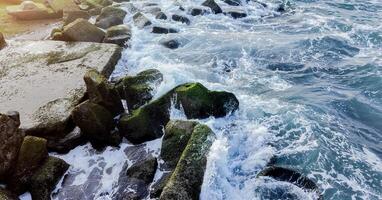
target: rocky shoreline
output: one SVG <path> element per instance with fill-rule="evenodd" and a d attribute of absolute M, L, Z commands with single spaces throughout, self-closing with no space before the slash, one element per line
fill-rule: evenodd
<path fill-rule="evenodd" d="M 0 113 L 6 113 L 0 115 L 0 182 L 6 186 L 0 189 L 0 199 L 16 199 L 25 192 L 30 192 L 33 200 L 51 199 L 51 194 L 58 182 L 66 179 L 65 174 L 72 164 L 49 154 L 64 154 L 79 146 L 89 142 L 93 148 L 100 152 L 110 146 L 118 148 L 126 141 L 138 149 L 143 143 L 162 138 L 161 151 L 157 157 L 133 150 L 132 154 L 138 154 L 139 159 L 131 165 L 126 163 L 118 178 L 118 191 L 111 197 L 115 199 L 198 199 L 202 184 L 209 150 L 214 140 L 214 133 L 208 126 L 194 120 L 212 117 L 219 118 L 234 114 L 239 108 L 239 102 L 233 93 L 222 91 L 213 91 L 198 83 L 185 83 L 177 86 L 158 98 L 153 99 L 157 88 L 163 81 L 163 74 L 155 68 L 143 71 L 134 76 L 121 77 L 116 80 L 110 80 L 110 76 L 121 55 L 122 48 L 128 48 L 130 39 L 133 35 L 130 26 L 124 24 L 125 16 L 131 16 L 134 26 L 159 34 L 175 33 L 179 31 L 172 28 L 155 25 L 144 15 L 151 14 L 162 20 L 170 19 L 176 23 L 192 23 L 186 15 L 169 15 L 161 10 L 156 3 L 146 2 L 138 9 L 133 2 L 102 0 L 74 1 L 77 5 L 65 10 L 59 0 L 51 0 L 45 5 L 38 4 L 39 9 L 45 6 L 50 12 L 33 9 L 17 11 L 16 6 L 8 11 L 22 20 L 25 13 L 34 18 L 55 17 L 50 10 L 63 17 L 62 27 L 53 29 L 48 41 L 29 41 L 7 40 L 0 33 L 0 95 Z M 242 1 L 227 0 L 223 2 L 230 6 L 222 8 L 213 0 L 206 0 L 200 7 L 185 8 L 178 2 L 180 10 L 193 16 L 222 13 L 236 19 L 246 16 L 245 11 L 236 8 Z M 271 166 L 258 175 L 272 177 L 278 180 L 292 182 L 305 189 L 319 192 L 318 185 L 294 170 Z M 188 120 L 171 120 L 170 111 L 171 107 L 182 110 Z M 181 44 L 175 40 L 162 42 L 168 49 L 176 49 Z M 23 8 L 37 6 L 36 2 L 27 1 L 22 3 Z M 83 199 L 74 193 L 63 198 Z M 155 178 L 158 171 L 163 173 L 160 177 Z"/>

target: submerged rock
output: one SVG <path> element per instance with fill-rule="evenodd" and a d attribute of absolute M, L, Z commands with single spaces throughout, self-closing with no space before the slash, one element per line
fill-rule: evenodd
<path fill-rule="evenodd" d="M 172 14 L 172 20 L 187 24 L 188 26 L 190 23 L 190 21 L 187 17 L 179 15 L 174 14 L 173 16 Z"/>
<path fill-rule="evenodd" d="M 190 14 L 193 16 L 202 15 L 208 12 L 207 9 L 206 9 L 202 7 L 194 7 L 196 8 L 191 8 L 190 10 Z"/>
<path fill-rule="evenodd" d="M 179 47 L 180 45 L 180 43 L 176 40 L 171 40 L 163 42 L 161 44 L 166 47 L 170 49 L 175 49 Z"/>
<path fill-rule="evenodd" d="M 91 16 L 90 16 L 88 12 L 79 10 L 64 10 L 63 15 L 63 25 L 65 26 L 71 23 L 77 19 L 81 18 L 82 19 L 89 20 Z"/>
<path fill-rule="evenodd" d="M 99 43 L 103 41 L 105 35 L 104 31 L 103 31 L 97 27 L 86 20 L 84 19 L 78 19 L 64 27 L 63 32 L 64 37 L 69 38 L 71 42 L 72 41 L 93 42 L 99 42 Z"/>
<path fill-rule="evenodd" d="M 106 43 L 111 43 L 116 44 L 122 47 L 126 47 L 128 46 L 127 43 L 130 39 L 132 34 L 131 32 L 131 28 L 129 26 L 125 25 L 116 25 L 118 26 L 113 26 L 107 29 L 106 35 L 103 42 Z"/>
<path fill-rule="evenodd" d="M 5 180 L 6 176 L 8 176 L 12 170 L 17 160 L 17 157 L 24 137 L 22 132 L 19 128 L 20 124 L 19 114 L 16 112 L 11 112 L 13 113 L 0 114 L 0 181 Z"/>
<path fill-rule="evenodd" d="M 303 68 L 304 68 L 304 64 L 294 63 L 273 63 L 275 64 L 270 64 L 266 67 L 269 69 L 273 71 L 292 71 L 299 70 Z"/>
<path fill-rule="evenodd" d="M 151 70 L 146 70 L 139 73 L 135 76 L 128 76 L 121 79 L 116 83 L 116 87 L 121 97 L 127 101 L 128 108 L 131 110 L 136 109 L 145 104 L 151 100 L 153 96 L 154 86 L 159 85 L 163 80 L 163 75 L 158 70 L 154 69 L 149 69 Z"/>
<path fill-rule="evenodd" d="M 212 131 L 209 127 L 205 125 L 200 124 L 195 126 L 192 134 L 185 149 L 184 150 L 178 163 L 176 167 L 169 180 L 164 188 L 160 197 L 161 200 L 182 199 L 199 199 L 200 192 L 203 181 L 204 173 L 206 168 L 207 158 L 208 153 L 214 137 L 214 133 Z"/>
<path fill-rule="evenodd" d="M 143 28 L 152 24 L 150 20 L 144 15 L 141 13 L 140 12 L 136 13 L 133 17 L 133 19 L 135 26 L 137 26 L 139 28 Z"/>
<path fill-rule="evenodd" d="M 156 15 L 156 19 L 166 20 L 167 18 L 166 14 L 162 12 L 160 12 Z"/>
<path fill-rule="evenodd" d="M 202 5 L 210 8 L 214 14 L 218 14 L 223 12 L 219 5 L 213 0 L 207 0 L 203 3 L 202 4 Z"/>
<path fill-rule="evenodd" d="M 154 26 L 152 30 L 152 33 L 163 34 L 173 33 L 177 33 L 178 31 L 176 29 L 170 28 L 166 28 Z"/>
<path fill-rule="evenodd" d="M 4 37 L 2 33 L 0 31 L 0 50 L 4 48 L 7 44 Z"/>
<path fill-rule="evenodd" d="M 17 161 L 15 166 L 14 166 L 12 175 L 9 177 L 8 182 L 7 188 L 12 191 L 13 191 L 17 194 L 21 194 L 25 192 L 29 183 L 30 183 L 31 177 L 34 173 L 41 165 L 48 156 L 48 152 L 46 146 L 47 141 L 42 138 L 30 136 L 26 136 L 23 141 L 20 149 L 18 155 Z"/>
<path fill-rule="evenodd" d="M 123 24 L 123 21 L 125 17 L 127 14 L 127 12 L 119 8 L 113 6 L 109 6 L 104 8 L 103 8 L 100 15 L 97 17 L 95 25 L 101 28 L 106 29 L 112 26 Z"/>
<path fill-rule="evenodd" d="M 18 196 L 10 191 L 2 188 L 0 186 L 0 199 L 3 200 L 19 200 Z"/>
<path fill-rule="evenodd" d="M 169 110 L 174 99 L 174 103 L 177 108 L 183 108 L 184 111 L 188 119 L 205 118 L 212 116 L 217 117 L 222 117 L 238 109 L 239 103 L 234 94 L 221 91 L 210 91 L 201 84 L 199 83 L 187 83 L 178 86 L 173 89 L 158 99 L 134 111 L 129 115 L 122 116 L 118 125 L 122 135 L 124 135 L 131 143 L 141 143 L 146 141 L 155 139 L 162 136 L 162 128 L 166 125 L 169 120 Z"/>
<path fill-rule="evenodd" d="M 61 159 L 55 157 L 49 156 L 45 161 L 41 167 L 35 172 L 31 178 L 29 189 L 33 200 L 50 200 L 51 192 L 55 189 L 56 185 L 65 173 L 69 167 L 67 163 Z"/>
<path fill-rule="evenodd" d="M 222 0 L 227 4 L 233 6 L 240 6 L 241 4 L 241 0 Z"/>
<path fill-rule="evenodd" d="M 240 18 L 246 17 L 247 16 L 247 12 L 246 14 L 245 10 L 236 8 L 227 8 L 229 9 L 224 9 L 224 14 L 229 15 L 235 19 Z"/>
<path fill-rule="evenodd" d="M 114 117 L 124 112 L 124 109 L 119 95 L 117 90 L 109 84 L 105 76 L 104 76 L 95 69 L 91 69 L 85 74 L 84 79 L 86 86 L 88 95 L 90 102 L 101 105 L 109 111 L 112 115 Z"/>

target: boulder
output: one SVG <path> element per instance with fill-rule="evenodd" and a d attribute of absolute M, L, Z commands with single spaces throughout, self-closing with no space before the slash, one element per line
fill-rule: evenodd
<path fill-rule="evenodd" d="M 205 8 L 201 7 L 195 7 L 190 9 L 190 14 L 193 16 L 202 15 L 208 12 Z"/>
<path fill-rule="evenodd" d="M 126 174 L 129 179 L 137 179 L 142 181 L 147 185 L 149 185 L 152 181 L 154 177 L 155 173 L 157 169 L 157 159 L 154 157 L 150 156 L 145 159 L 146 160 L 139 161 L 131 166 L 128 170 L 127 168 Z"/>
<path fill-rule="evenodd" d="M 113 1 L 109 0 L 85 0 L 84 4 L 88 6 L 90 7 L 88 8 L 101 8 L 112 5 Z"/>
<path fill-rule="evenodd" d="M 0 65 L 3 73 L 0 82 L 0 112 L 5 112 L 8 110 L 16 110 L 20 111 L 21 129 L 25 130 L 25 134 L 42 137 L 51 140 L 58 141 L 66 136 L 73 130 L 75 126 L 70 116 L 74 107 L 83 101 L 86 92 L 86 88 L 83 78 L 85 73 L 90 69 L 95 69 L 101 72 L 105 77 L 109 77 L 120 57 L 121 53 L 121 48 L 116 45 L 112 44 L 82 43 L 84 42 L 70 43 L 58 41 L 17 41 L 9 40 L 7 48 L 1 50 L 0 57 Z M 13 61 L 9 62 L 11 56 Z M 13 91 L 8 89 L 13 87 Z"/>
<path fill-rule="evenodd" d="M 242 9 L 236 8 L 227 8 L 225 9 L 224 10 L 224 14 L 229 15 L 235 19 L 240 18 L 246 17 L 247 15 L 246 11 Z"/>
<path fill-rule="evenodd" d="M 70 39 L 70 41 L 95 42 L 99 42 L 99 43 L 103 41 L 105 35 L 104 31 L 103 31 L 97 27 L 86 20 L 84 19 L 76 19 L 75 21 L 71 23 L 64 27 L 63 32 L 62 32 L 64 36 Z"/>
<path fill-rule="evenodd" d="M 116 25 L 118 26 L 113 26 L 107 29 L 106 34 L 106 35 L 103 42 L 106 43 L 111 43 L 116 44 L 122 47 L 126 47 L 128 46 L 127 42 L 130 40 L 132 33 L 131 34 L 131 29 L 129 26 L 125 25 Z"/>
<path fill-rule="evenodd" d="M 187 24 L 188 26 L 190 23 L 190 21 L 187 17 L 175 14 L 173 15 L 172 16 L 172 20 Z"/>
<path fill-rule="evenodd" d="M 73 0 L 44 0 L 50 8 L 52 8 L 54 12 L 59 13 L 63 13 L 64 10 L 70 10 L 72 11 L 79 10 L 78 6 L 75 4 Z"/>
<path fill-rule="evenodd" d="M 49 151 L 57 152 L 58 153 L 63 154 L 67 153 L 71 150 L 78 146 L 86 143 L 86 139 L 85 138 L 81 132 L 79 127 L 76 127 L 75 129 L 66 135 L 62 138 L 56 138 L 49 140 L 48 139 L 47 146 Z"/>
<path fill-rule="evenodd" d="M 190 199 L 199 199 L 200 192 L 203 181 L 204 173 L 206 168 L 207 158 L 208 153 L 214 137 L 214 133 L 212 131 L 209 127 L 205 125 L 200 124 L 195 126 L 192 134 L 185 149 L 184 150 L 175 169 L 163 190 L 159 199 L 163 200 Z"/>
<path fill-rule="evenodd" d="M 100 7 L 96 7 L 98 8 L 93 8 L 88 10 L 88 13 L 92 16 L 96 16 L 101 14 L 102 8 Z"/>
<path fill-rule="evenodd" d="M 241 0 L 222 0 L 227 4 L 233 6 L 240 6 L 241 4 Z"/>
<path fill-rule="evenodd" d="M 203 4 L 202 2 L 202 6 L 204 6 L 209 7 L 214 14 L 217 14 L 222 13 L 222 10 L 218 4 L 213 0 L 206 0 Z"/>
<path fill-rule="evenodd" d="M 70 166 L 64 160 L 51 156 L 49 156 L 38 170 L 32 175 L 30 182 L 29 190 L 31 194 L 33 200 L 51 200 L 51 192 L 55 189 L 56 185 L 65 173 Z"/>
<path fill-rule="evenodd" d="M 114 123 L 113 116 L 107 109 L 100 105 L 93 103 L 89 101 L 85 101 L 79 105 L 74 108 L 72 112 L 72 117 L 75 124 L 79 127 L 86 138 L 91 142 L 92 146 L 96 149 L 101 149 L 109 145 L 117 146 L 122 141 L 118 134 L 112 132 L 114 129 Z"/>
<path fill-rule="evenodd" d="M 42 138 L 31 136 L 26 136 L 23 141 L 20 149 L 18 155 L 17 161 L 15 166 L 14 166 L 12 175 L 9 178 L 7 182 L 8 183 L 7 188 L 12 191 L 13 191 L 17 194 L 21 194 L 25 192 L 29 183 L 31 177 L 34 173 L 41 165 L 48 156 L 48 152 L 46 146 L 47 141 Z"/>
<path fill-rule="evenodd" d="M 82 19 L 89 20 L 91 16 L 90 15 L 88 12 L 80 10 L 65 10 L 63 13 L 63 25 L 65 26 L 71 23 L 77 19 L 81 18 Z"/>
<path fill-rule="evenodd" d="M 108 82 L 105 76 L 104 76 L 95 69 L 91 69 L 85 74 L 84 79 L 86 85 L 88 97 L 90 102 L 101 105 L 109 111 L 112 115 L 114 117 L 124 112 L 124 109 L 119 95 L 117 90 L 112 86 Z"/>
<path fill-rule="evenodd" d="M 179 32 L 175 29 L 171 28 L 167 28 L 154 26 L 152 29 L 152 33 L 161 34 L 175 33 Z"/>
<path fill-rule="evenodd" d="M 171 40 L 163 42 L 161 44 L 166 47 L 170 49 L 175 49 L 179 47 L 180 45 L 180 43 L 176 40 Z"/>
<path fill-rule="evenodd" d="M 6 7 L 6 12 L 10 15 L 20 20 L 34 20 L 52 18 L 58 18 L 62 16 L 62 13 L 60 14 L 55 13 L 53 10 L 45 6 L 44 4 L 40 3 L 36 3 L 32 1 L 23 1 L 20 5 L 10 6 Z"/>
<path fill-rule="evenodd" d="M 19 200 L 18 196 L 10 191 L 7 190 L 0 187 L 0 199 L 3 200 Z"/>
<path fill-rule="evenodd" d="M 0 50 L 4 48 L 7 44 L 4 37 L 2 33 L 0 31 Z"/>
<path fill-rule="evenodd" d="M 166 20 L 167 18 L 166 14 L 162 12 L 160 12 L 156 15 L 156 19 Z"/>
<path fill-rule="evenodd" d="M 121 79 L 116 83 L 116 87 L 121 97 L 127 101 L 127 105 L 130 110 L 136 109 L 150 101 L 152 99 L 155 86 L 159 85 L 163 80 L 163 76 L 158 70 L 154 69 L 150 69 L 141 72 L 134 76 L 128 76 Z"/>
<path fill-rule="evenodd" d="M 123 24 L 123 21 L 127 13 L 127 12 L 119 8 L 113 6 L 109 6 L 107 7 L 106 7 L 101 10 L 101 14 L 97 17 L 95 25 L 101 28 L 106 29 L 112 26 Z"/>
<path fill-rule="evenodd" d="M 150 198 L 153 199 L 159 199 L 160 196 L 163 190 L 163 189 L 166 185 L 166 184 L 170 178 L 172 174 L 172 170 L 171 172 L 163 172 L 162 176 L 151 185 L 150 190 Z"/>
<path fill-rule="evenodd" d="M 21 146 L 24 137 L 22 132 L 19 128 L 20 124 L 19 114 L 16 112 L 11 112 L 6 114 L 0 114 L 0 181 L 6 180 L 4 179 L 8 176 L 16 162 L 20 146 Z"/>
<path fill-rule="evenodd" d="M 135 26 L 137 26 L 139 28 L 145 28 L 143 27 L 148 26 L 152 24 L 150 20 L 141 13 L 140 12 L 136 13 L 133 17 L 133 19 Z"/>
<path fill-rule="evenodd" d="M 158 99 L 136 110 L 132 111 L 130 115 L 123 115 L 120 120 L 118 126 L 121 133 L 123 135 L 132 143 L 141 143 L 146 141 L 155 139 L 162 136 L 162 128 L 166 125 L 169 120 L 170 115 L 169 110 L 173 102 L 178 109 L 182 107 L 188 119 L 203 119 L 211 116 L 218 117 L 223 117 L 228 114 L 237 110 L 239 106 L 239 103 L 234 94 L 221 91 L 210 91 L 201 84 L 199 83 L 188 83 L 177 86 L 173 89 Z"/>

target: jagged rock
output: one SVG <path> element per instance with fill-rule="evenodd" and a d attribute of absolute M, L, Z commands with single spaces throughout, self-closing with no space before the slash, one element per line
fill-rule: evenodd
<path fill-rule="evenodd" d="M 116 85 L 116 87 L 121 97 L 125 99 L 130 110 L 136 109 L 150 101 L 152 99 L 153 95 L 154 86 L 159 85 L 163 80 L 163 75 L 158 70 L 154 69 L 143 71 L 139 73 L 135 76 L 128 76 L 120 79 Z"/>
<path fill-rule="evenodd" d="M 190 14 L 193 16 L 202 15 L 208 12 L 207 10 L 201 7 L 194 7 L 196 8 L 191 8 L 190 10 Z"/>
<path fill-rule="evenodd" d="M 210 8 L 214 14 L 217 14 L 222 13 L 222 10 L 218 4 L 213 0 L 207 0 L 203 3 L 202 4 L 202 5 Z"/>
<path fill-rule="evenodd" d="M 227 4 L 233 6 L 240 6 L 241 4 L 241 0 L 222 0 Z"/>
<path fill-rule="evenodd" d="M 44 4 L 40 3 L 36 3 L 32 1 L 23 1 L 20 5 L 10 6 L 6 7 L 6 12 L 10 15 L 18 19 L 23 20 L 34 20 L 41 19 L 54 18 L 58 18 L 62 16 L 62 13 L 60 14 L 55 13 L 52 9 L 46 7 Z"/>
<path fill-rule="evenodd" d="M 82 19 L 89 20 L 91 16 L 90 16 L 88 12 L 79 10 L 65 10 L 63 14 L 63 25 L 65 26 L 71 23 L 77 19 L 81 18 Z"/>
<path fill-rule="evenodd" d="M 131 32 L 131 28 L 129 26 L 125 25 L 116 25 L 118 26 L 113 26 L 107 29 L 106 35 L 104 39 L 104 43 L 111 43 L 116 44 L 122 47 L 126 47 L 128 46 L 127 43 L 130 39 L 132 34 Z"/>
<path fill-rule="evenodd" d="M 184 150 L 178 163 L 175 169 L 166 185 L 163 190 L 160 197 L 161 200 L 192 199 L 199 199 L 200 192 L 203 181 L 204 173 L 206 168 L 207 158 L 208 153 L 214 137 L 214 133 L 212 131 L 209 127 L 205 125 L 200 124 L 195 126 L 192 134 L 185 149 Z"/>
<path fill-rule="evenodd" d="M 102 42 L 106 33 L 97 27 L 86 20 L 82 19 L 76 19 L 75 21 L 71 23 L 64 27 L 63 32 L 62 32 L 64 36 L 68 38 L 72 41 L 94 42 Z"/>
<path fill-rule="evenodd" d="M 85 3 L 87 5 L 91 8 L 98 8 L 102 7 L 100 8 L 105 7 L 111 5 L 112 5 L 113 1 L 109 0 L 86 0 Z"/>
<path fill-rule="evenodd" d="M 0 31 L 0 50 L 4 48 L 7 44 L 4 37 L 2 33 Z"/>
<path fill-rule="evenodd" d="M 170 40 L 168 41 L 162 42 L 162 45 L 170 49 L 175 49 L 179 47 L 180 45 L 180 43 L 176 40 Z"/>
<path fill-rule="evenodd" d="M 111 113 L 113 117 L 121 114 L 124 110 L 120 97 L 117 90 L 109 84 L 105 76 L 104 76 L 95 69 L 91 69 L 85 74 L 84 79 L 86 86 L 88 95 L 90 102 L 101 105 L 105 108 Z"/>
<path fill-rule="evenodd" d="M 108 145 L 118 146 L 121 141 L 121 139 L 118 134 L 111 132 L 114 128 L 114 124 L 113 115 L 104 107 L 89 101 L 85 101 L 79 105 L 74 108 L 72 112 L 72 117 L 75 123 L 81 130 L 84 135 L 91 143 L 94 148 L 99 149 L 103 148 Z"/>
<path fill-rule="evenodd" d="M 21 127 L 27 135 L 32 135 L 56 141 L 60 140 L 73 130 L 75 126 L 70 116 L 74 107 L 83 101 L 86 91 L 86 87 L 82 77 L 88 70 L 93 68 L 101 72 L 104 76 L 109 77 L 120 57 L 121 53 L 121 48 L 113 44 L 85 43 L 81 42 L 69 43 L 58 41 L 17 41 L 9 40 L 7 48 L 1 50 L 0 57 L 0 64 L 3 68 L 4 73 L 0 80 L 0 112 L 5 112 L 8 110 L 18 110 L 20 114 Z M 14 60 L 9 62 L 10 56 Z"/>
<path fill-rule="evenodd" d="M 0 114 L 0 181 L 5 180 L 6 176 L 8 176 L 15 164 L 17 160 L 18 152 L 23 140 L 23 133 L 19 128 L 20 124 L 19 113 L 15 112 L 5 114 Z"/>
<path fill-rule="evenodd" d="M 0 187 L 0 199 L 3 200 L 19 200 L 18 196 L 10 191 L 7 190 Z"/>
<path fill-rule="evenodd" d="M 119 129 L 124 136 L 132 143 L 141 143 L 146 141 L 155 139 L 163 135 L 162 128 L 166 125 L 169 120 L 169 110 L 173 100 L 176 107 L 181 108 L 182 107 L 188 119 L 202 118 L 206 118 L 210 116 L 218 117 L 222 117 L 238 109 L 239 103 L 234 94 L 220 91 L 210 91 L 201 84 L 199 83 L 187 83 L 178 86 L 173 89 L 158 99 L 136 110 L 132 111 L 130 115 L 126 115 L 122 116 L 119 122 Z"/>
<path fill-rule="evenodd" d="M 166 14 L 162 12 L 160 12 L 156 15 L 156 19 L 166 20 L 167 18 Z"/>
<path fill-rule="evenodd" d="M 152 33 L 163 34 L 173 33 L 177 33 L 178 31 L 176 29 L 170 28 L 166 28 L 154 26 L 152 30 Z"/>
<path fill-rule="evenodd" d="M 184 23 L 188 25 L 190 24 L 190 21 L 187 17 L 179 15 L 174 14 L 173 16 L 172 14 L 172 20 Z"/>
<path fill-rule="evenodd" d="M 148 26 L 152 24 L 150 20 L 141 13 L 140 12 L 136 13 L 133 17 L 133 19 L 135 26 L 137 26 L 139 28 L 145 28 L 143 27 Z"/>
<path fill-rule="evenodd" d="M 81 134 L 80 128 L 76 127 L 74 130 L 62 138 L 57 138 L 49 140 L 48 141 L 47 146 L 49 151 L 52 151 L 63 154 L 67 153 L 71 150 L 80 145 L 86 143 L 86 140 L 82 133 Z"/>
<path fill-rule="evenodd" d="M 20 149 L 18 155 L 17 161 L 15 166 L 14 166 L 12 175 L 8 179 L 7 184 L 8 182 L 7 188 L 12 191 L 13 191 L 17 194 L 21 194 L 26 191 L 27 187 L 30 182 L 31 177 L 33 174 L 41 165 L 48 156 L 48 152 L 46 146 L 47 141 L 42 138 L 31 136 L 26 136 L 23 141 Z"/>
<path fill-rule="evenodd" d="M 281 167 L 273 166 L 269 167 L 268 167 L 259 173 L 258 176 L 268 176 L 273 178 L 279 181 L 284 181 L 292 183 L 298 186 L 299 187 L 306 189 L 318 191 L 318 187 L 315 182 L 304 176 L 300 173 L 296 171 L 289 169 Z"/>
<path fill-rule="evenodd" d="M 247 15 L 245 11 L 245 10 L 240 9 L 236 8 L 226 8 L 228 9 L 224 9 L 224 14 L 229 15 L 235 19 L 240 18 L 246 17 Z"/>
<path fill-rule="evenodd" d="M 97 17 L 96 22 L 96 26 L 100 27 L 101 28 L 106 29 L 112 26 L 123 24 L 123 21 L 127 13 L 127 12 L 119 8 L 113 6 L 110 6 L 103 8 L 100 15 Z"/>
<path fill-rule="evenodd" d="M 35 172 L 31 178 L 30 183 L 29 190 L 31 194 L 33 200 L 50 200 L 51 193 L 54 189 L 61 178 L 65 173 L 70 166 L 64 160 L 51 156 L 45 160 L 45 161 L 41 167 Z"/>

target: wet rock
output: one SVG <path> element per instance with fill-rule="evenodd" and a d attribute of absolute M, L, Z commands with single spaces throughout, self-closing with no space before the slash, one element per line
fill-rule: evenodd
<path fill-rule="evenodd" d="M 147 185 L 151 183 L 154 177 L 157 167 L 157 161 L 155 157 L 149 156 L 149 157 L 142 161 L 140 161 L 131 166 L 126 172 L 127 177 L 128 177 L 131 179 L 137 179 L 142 181 Z"/>
<path fill-rule="evenodd" d="M 235 19 L 240 18 L 246 17 L 247 15 L 245 11 L 245 10 L 240 9 L 236 8 L 229 8 L 224 10 L 224 14 L 229 15 Z"/>
<path fill-rule="evenodd" d="M 24 137 L 22 132 L 19 128 L 20 124 L 19 114 L 16 112 L 5 114 L 0 114 L 0 181 L 3 181 L 10 173 L 17 160 L 18 153 Z"/>
<path fill-rule="evenodd" d="M 81 134 L 80 128 L 76 127 L 74 130 L 62 138 L 59 138 L 48 140 L 47 146 L 49 151 L 52 151 L 63 154 L 67 153 L 71 150 L 78 146 L 83 144 L 86 143 L 86 140 L 82 133 Z"/>
<path fill-rule="evenodd" d="M 206 168 L 207 158 L 208 153 L 214 137 L 214 133 L 212 131 L 209 127 L 205 125 L 200 124 L 196 125 L 185 149 L 182 154 L 180 159 L 174 171 L 169 180 L 164 188 L 162 193 L 160 199 L 164 200 L 175 199 L 199 199 L 200 192 L 203 181 L 204 173 Z"/>
<path fill-rule="evenodd" d="M 202 4 L 202 5 L 210 8 L 214 14 L 217 14 L 222 13 L 222 10 L 218 4 L 213 0 L 207 0 L 203 3 Z"/>
<path fill-rule="evenodd" d="M 171 28 L 167 28 L 159 27 L 155 26 L 154 28 L 153 26 L 152 33 L 162 34 L 175 33 L 179 32 L 175 29 Z"/>
<path fill-rule="evenodd" d="M 70 39 L 70 41 L 94 42 L 99 42 L 99 43 L 103 41 L 105 35 L 104 31 L 103 31 L 97 27 L 86 20 L 82 19 L 78 19 L 64 27 L 63 32 L 62 32 L 64 36 Z"/>
<path fill-rule="evenodd" d="M 194 16 L 202 15 L 208 12 L 207 10 L 203 8 L 195 7 L 196 8 L 192 8 L 190 9 L 190 13 L 193 17 Z"/>
<path fill-rule="evenodd" d="M 129 26 L 125 25 L 116 25 L 118 26 L 113 26 L 107 29 L 106 35 L 104 39 L 104 43 L 111 43 L 116 44 L 122 47 L 126 47 L 128 46 L 127 43 L 130 39 L 132 34 L 131 32 L 131 28 Z"/>
<path fill-rule="evenodd" d="M 81 130 L 85 137 L 91 142 L 92 146 L 96 149 L 101 149 L 108 145 L 112 145 L 115 146 L 120 144 L 121 140 L 118 134 L 112 133 L 112 131 L 114 128 L 114 124 L 113 115 L 104 107 L 89 101 L 85 101 L 79 105 L 74 108 L 72 112 L 72 117 L 75 123 Z"/>
<path fill-rule="evenodd" d="M 172 14 L 172 20 L 187 24 L 188 26 L 190 23 L 190 21 L 187 17 L 179 15 L 174 14 L 173 16 Z"/>
<path fill-rule="evenodd" d="M 148 13 L 149 13 L 155 16 L 159 13 L 161 12 L 161 8 L 154 6 L 148 6 L 150 7 L 145 7 L 143 8 L 143 12 Z"/>
<path fill-rule="evenodd" d="M 41 165 L 48 156 L 48 152 L 46 146 L 47 141 L 42 138 L 30 136 L 26 136 L 23 141 L 21 147 L 19 151 L 17 160 L 16 164 L 13 169 L 14 170 L 12 174 L 9 178 L 7 182 L 8 183 L 7 188 L 17 194 L 21 194 L 25 192 L 29 183 L 30 183 L 31 177 L 34 173 Z"/>
<path fill-rule="evenodd" d="M 150 20 L 141 13 L 140 12 L 136 13 L 133 17 L 133 19 L 135 26 L 137 26 L 139 28 L 143 28 L 152 24 Z"/>
<path fill-rule="evenodd" d="M 233 6 L 240 6 L 241 4 L 241 0 L 222 0 L 227 4 Z"/>
<path fill-rule="evenodd" d="M 127 12 L 119 8 L 113 6 L 110 6 L 103 8 L 100 15 L 97 17 L 95 25 L 101 28 L 106 29 L 112 26 L 123 24 L 123 21 L 127 13 Z"/>
<path fill-rule="evenodd" d="M 258 176 L 268 176 L 273 178 L 279 181 L 284 181 L 292 183 L 298 186 L 299 187 L 306 189 L 318 191 L 318 187 L 315 182 L 304 176 L 300 173 L 290 169 L 274 166 L 272 166 L 265 169 L 258 174 Z"/>
<path fill-rule="evenodd" d="M 299 70 L 303 68 L 304 68 L 304 66 L 303 64 L 295 63 L 272 63 L 274 64 L 269 64 L 267 67 L 267 69 L 269 69 L 273 71 L 292 71 Z"/>
<path fill-rule="evenodd" d="M 170 178 L 172 174 L 172 172 L 163 172 L 163 174 L 156 182 L 151 185 L 150 192 L 150 198 L 155 199 L 159 199 L 160 196 L 163 190 L 163 189 Z"/>
<path fill-rule="evenodd" d="M 69 167 L 67 163 L 61 159 L 51 156 L 45 160 L 45 161 L 41 167 L 35 172 L 31 178 L 29 189 L 33 200 L 50 200 L 51 192 L 55 189 L 56 185 L 65 173 Z"/>
<path fill-rule="evenodd" d="M 166 14 L 162 12 L 160 12 L 156 15 L 156 19 L 166 20 L 167 18 Z"/>
<path fill-rule="evenodd" d="M 180 43 L 176 40 L 170 40 L 168 41 L 162 42 L 162 45 L 170 49 L 175 49 L 179 47 L 180 45 Z"/>
<path fill-rule="evenodd" d="M 10 191 L 2 188 L 0 186 L 0 199 L 3 200 L 19 200 L 18 196 Z"/>
<path fill-rule="evenodd" d="M 91 8 L 98 8 L 102 7 L 101 8 L 112 5 L 113 1 L 109 0 L 86 0 L 85 3 L 87 5 Z"/>
<path fill-rule="evenodd" d="M 165 128 L 165 134 L 163 138 L 161 150 L 160 157 L 164 162 L 164 171 L 172 171 L 176 166 L 182 153 L 184 150 L 188 142 L 195 127 L 198 123 L 194 121 L 188 121 L 174 120 L 169 122 L 168 122 Z"/>
<path fill-rule="evenodd" d="M 2 66 L 4 74 L 0 80 L 0 108 L 0 112 L 5 112 L 8 110 L 19 110 L 22 123 L 20 128 L 24 129 L 27 135 L 33 135 L 56 141 L 60 140 L 73 130 L 75 126 L 70 116 L 72 111 L 75 106 L 82 102 L 86 92 L 86 88 L 83 78 L 84 74 L 90 69 L 95 69 L 101 72 L 107 77 L 109 77 L 120 57 L 121 48 L 113 44 L 81 43 L 69 43 L 57 41 L 15 41 L 9 40 L 7 48 L 1 50 L 0 57 L 0 66 Z M 9 63 L 9 57 L 13 57 L 13 61 Z M 13 87 L 13 91 L 8 89 Z"/>
<path fill-rule="evenodd" d="M 154 69 L 149 69 L 151 70 L 146 70 L 139 73 L 135 76 L 128 76 L 120 79 L 116 85 L 116 89 L 118 90 L 121 97 L 127 101 L 128 108 L 131 110 L 136 109 L 150 101 L 152 99 L 155 86 L 159 85 L 163 80 L 163 75 L 158 70 Z"/>
<path fill-rule="evenodd" d="M 108 82 L 105 76 L 104 76 L 95 69 L 91 69 L 85 74 L 84 79 L 86 86 L 88 95 L 90 102 L 101 105 L 109 111 L 112 115 L 114 117 L 124 112 L 124 109 L 119 95 L 117 90 L 112 86 Z"/>
<path fill-rule="evenodd" d="M 88 12 L 79 10 L 65 10 L 63 16 L 63 25 L 65 26 L 71 23 L 77 19 L 81 18 L 82 19 L 88 20 L 91 17 Z"/>
<path fill-rule="evenodd" d="M 124 135 L 131 143 L 140 143 L 161 137 L 163 133 L 162 128 L 166 125 L 169 120 L 169 110 L 173 102 L 177 108 L 182 107 L 188 119 L 205 118 L 211 116 L 218 117 L 222 117 L 238 109 L 239 103 L 234 94 L 221 91 L 210 91 L 201 84 L 199 83 L 188 83 L 177 86 L 173 89 L 158 99 L 136 110 L 132 111 L 130 115 L 126 115 L 122 116 L 118 125 L 122 135 Z"/>
<path fill-rule="evenodd" d="M 20 5 L 10 6 L 6 7 L 6 12 L 10 15 L 20 20 L 34 20 L 52 18 L 58 18 L 62 16 L 62 14 L 58 14 L 51 9 L 46 7 L 44 4 L 31 1 L 23 1 Z"/>
<path fill-rule="evenodd" d="M 4 48 L 7 44 L 4 37 L 2 33 L 0 31 L 0 50 Z"/>

